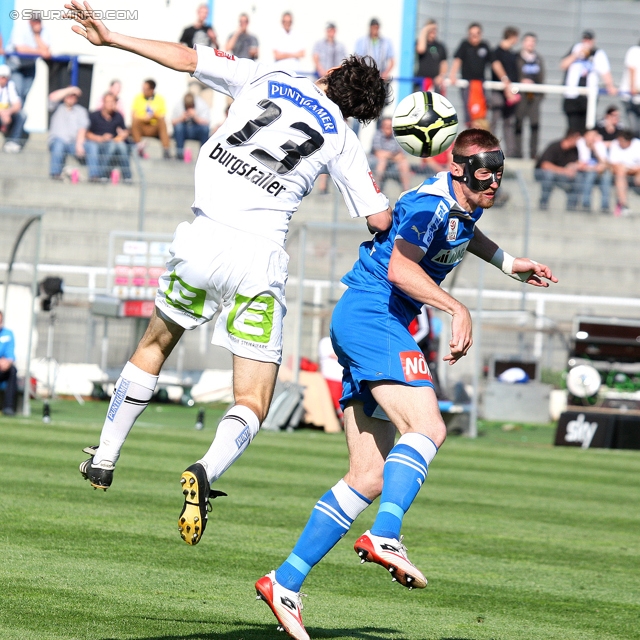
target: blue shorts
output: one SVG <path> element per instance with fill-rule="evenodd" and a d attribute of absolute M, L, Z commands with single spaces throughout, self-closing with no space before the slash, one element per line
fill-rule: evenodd
<path fill-rule="evenodd" d="M 432 378 L 425 358 L 409 331 L 408 326 L 416 315 L 401 299 L 386 292 L 376 293 L 348 288 L 334 309 L 331 325 L 331 339 L 339 362 L 343 367 L 343 394 L 340 401 L 343 408 L 351 399 L 363 402 L 365 414 L 371 416 L 377 407 L 368 385 L 368 381 L 389 381 L 410 386 L 427 386 L 433 388 Z"/>

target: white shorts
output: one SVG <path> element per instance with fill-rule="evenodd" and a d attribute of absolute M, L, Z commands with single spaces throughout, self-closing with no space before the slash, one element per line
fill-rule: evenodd
<path fill-rule="evenodd" d="M 184 222 L 177 227 L 170 249 L 171 258 L 167 263 L 167 271 L 161 276 L 155 304 L 162 314 L 188 331 L 211 320 L 221 306 L 221 311 L 214 328 L 212 343 L 226 348 L 236 355 L 255 360 L 280 364 L 282 356 L 282 324 L 286 312 L 285 289 L 287 274 L 288 256 L 282 247 L 268 239 L 228 227 L 199 214 L 192 223 Z"/>

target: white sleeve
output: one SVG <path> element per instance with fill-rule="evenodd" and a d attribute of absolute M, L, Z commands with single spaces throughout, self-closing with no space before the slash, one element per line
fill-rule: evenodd
<path fill-rule="evenodd" d="M 195 48 L 198 56 L 196 69 L 192 75 L 211 88 L 228 96 L 235 97 L 247 83 L 254 79 L 258 72 L 259 66 L 256 62 L 248 59 L 239 59 L 232 54 L 202 45 L 196 44 Z"/>
<path fill-rule="evenodd" d="M 608 57 L 605 51 L 599 48 L 594 55 L 593 60 L 594 67 L 597 73 L 601 76 L 606 73 L 610 72 L 610 65 Z"/>
<path fill-rule="evenodd" d="M 591 151 L 588 147 L 584 138 L 580 138 L 577 142 L 577 146 L 578 156 L 579 162 L 588 164 L 591 159 Z"/>
<path fill-rule="evenodd" d="M 15 103 L 20 102 L 20 99 L 17 92 L 14 81 L 9 81 L 7 85 L 8 101 L 9 105 L 13 106 Z"/>
<path fill-rule="evenodd" d="M 612 142 L 609 148 L 609 162 L 612 164 L 621 164 L 625 161 L 621 154 L 622 150 L 617 140 Z"/>
<path fill-rule="evenodd" d="M 378 213 L 387 209 L 389 205 L 389 200 L 380 190 L 373 177 L 372 172 L 368 164 L 366 155 L 356 136 L 352 130 L 347 129 L 344 150 L 340 155 L 328 163 L 327 167 L 332 178 L 344 199 L 351 217 L 364 217 Z"/>

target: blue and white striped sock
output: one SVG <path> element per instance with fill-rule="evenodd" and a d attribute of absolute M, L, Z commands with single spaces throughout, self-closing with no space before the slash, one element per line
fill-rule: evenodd
<path fill-rule="evenodd" d="M 334 486 L 316 504 L 309 519 L 292 552 L 287 559 L 276 571 L 276 580 L 283 587 L 298 592 L 303 582 L 310 571 L 335 545 L 348 531 L 353 521 L 372 502 L 347 485 L 343 479 Z"/>
<path fill-rule="evenodd" d="M 428 466 L 436 455 L 438 449 L 431 439 L 424 435 L 416 433 L 409 433 L 402 436 L 390 452 L 385 462 L 383 477 L 383 486 L 378 513 L 371 530 L 372 535 L 398 539 L 399 541 L 403 517 L 411 505 L 427 476 Z"/>

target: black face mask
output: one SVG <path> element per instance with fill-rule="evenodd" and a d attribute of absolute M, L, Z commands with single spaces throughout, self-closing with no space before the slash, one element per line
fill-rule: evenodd
<path fill-rule="evenodd" d="M 452 179 L 466 183 L 472 191 L 479 192 L 486 190 L 496 181 L 499 187 L 502 177 L 498 177 L 498 173 L 504 171 L 504 155 L 502 150 L 482 152 L 469 156 L 454 155 L 453 160 L 455 163 L 464 165 L 464 172 L 462 176 L 452 176 Z M 479 169 L 486 169 L 491 171 L 491 176 L 485 180 L 480 180 L 475 177 L 475 172 Z"/>

